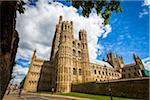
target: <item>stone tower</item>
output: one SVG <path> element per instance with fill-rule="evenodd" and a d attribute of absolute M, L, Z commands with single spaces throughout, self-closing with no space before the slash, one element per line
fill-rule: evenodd
<path fill-rule="evenodd" d="M 52 45 L 51 55 L 50 58 L 51 70 L 50 74 L 51 78 L 50 77 L 51 83 L 50 82 L 51 86 L 50 88 L 55 88 L 56 90 L 56 86 L 57 74 L 57 62 L 59 62 L 55 59 L 58 57 L 58 51 L 60 43 L 60 36 L 62 29 L 62 16 L 60 16 L 59 19 L 59 21 L 57 25 L 56 24 L 56 28 L 53 40 Z"/>
<path fill-rule="evenodd" d="M 62 16 L 60 16 L 59 22 L 56 26 L 56 29 L 53 41 L 51 55 L 50 60 L 52 68 L 51 75 L 51 81 L 52 83 L 51 88 L 54 88 L 56 92 L 70 92 L 71 90 L 71 83 L 78 83 L 90 81 L 92 80 L 91 75 L 91 69 L 89 59 L 88 48 L 86 31 L 84 30 L 80 30 L 79 34 L 79 38 L 78 40 L 74 38 L 73 29 L 73 22 L 66 21 L 62 21 Z"/>
<path fill-rule="evenodd" d="M 33 68 L 30 66 L 32 66 L 34 61 L 36 58 L 36 50 L 34 50 L 34 52 L 32 56 L 31 62 L 27 75 L 25 79 L 24 87 L 23 87 L 25 91 L 29 91 L 27 90 L 31 89 L 28 84 L 29 84 L 29 81 L 31 77 L 31 75 L 30 75 Z"/>
<path fill-rule="evenodd" d="M 91 69 L 89 59 L 88 46 L 87 42 L 87 38 L 86 31 L 84 30 L 80 30 L 79 35 L 79 39 L 81 42 L 81 59 L 82 73 L 83 73 L 82 77 L 82 81 L 85 82 L 93 80 L 90 78 L 92 78 L 91 75 Z"/>
<path fill-rule="evenodd" d="M 52 44 L 52 48 L 51 53 L 50 60 L 54 60 L 55 58 L 55 56 L 58 50 L 58 47 L 60 43 L 59 39 L 60 41 L 60 35 L 62 28 L 62 16 L 60 16 L 59 21 L 59 22 L 56 26 L 56 28 L 53 40 Z"/>
<path fill-rule="evenodd" d="M 72 58 L 72 52 L 71 48 L 72 44 L 72 36 L 73 38 L 72 34 L 73 36 L 72 31 L 72 24 L 73 24 L 72 22 L 64 21 L 62 23 L 62 30 L 60 36 L 60 44 L 58 48 L 59 48 L 58 53 L 58 59 L 59 57 L 58 61 L 57 76 L 56 88 L 56 92 L 70 92 L 71 88 L 71 74 Z"/>
<path fill-rule="evenodd" d="M 41 76 L 41 69 L 44 67 L 42 66 L 46 67 L 48 66 L 44 66 L 44 62 L 46 61 L 40 59 L 36 57 L 36 50 L 34 50 L 34 51 L 31 62 L 28 72 L 26 76 L 25 83 L 23 89 L 23 90 L 27 92 L 27 91 L 36 92 L 38 91 L 39 80 Z"/>
<path fill-rule="evenodd" d="M 134 54 L 133 55 L 134 60 L 136 64 L 137 65 L 138 65 L 141 70 L 144 70 L 144 66 L 141 59 L 140 58 L 140 57 Z"/>
<path fill-rule="evenodd" d="M 111 52 L 108 54 L 107 55 L 107 62 L 111 64 L 117 71 L 121 71 L 120 70 L 124 65 L 124 63 L 123 58 Z"/>

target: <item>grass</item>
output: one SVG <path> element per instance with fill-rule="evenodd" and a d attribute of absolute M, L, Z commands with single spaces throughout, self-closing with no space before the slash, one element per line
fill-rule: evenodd
<path fill-rule="evenodd" d="M 94 94 L 76 93 L 76 92 L 70 92 L 70 93 L 61 93 L 60 95 L 65 95 L 65 96 L 74 96 L 74 97 L 80 97 L 80 98 L 88 98 L 88 99 L 93 99 L 93 100 L 110 100 L 110 97 L 109 96 L 103 96 L 103 95 L 93 95 Z M 122 98 L 122 97 L 113 97 L 113 100 L 132 100 L 128 98 Z M 133 100 L 133 99 L 132 99 Z"/>
<path fill-rule="evenodd" d="M 88 98 L 88 99 L 92 99 L 92 100 L 110 100 L 110 96 L 104 96 L 104 95 L 93 95 L 93 94 L 77 93 L 77 92 L 70 92 L 70 93 L 55 93 L 55 95 L 72 96 L 72 97 L 79 97 L 79 98 Z M 123 98 L 123 97 L 113 97 L 113 100 L 133 100 L 133 99 L 130 98 Z M 42 93 L 46 93 L 47 94 L 48 93 L 48 94 L 51 94 L 51 92 L 42 92 Z M 135 99 L 134 100 L 135 100 Z"/>

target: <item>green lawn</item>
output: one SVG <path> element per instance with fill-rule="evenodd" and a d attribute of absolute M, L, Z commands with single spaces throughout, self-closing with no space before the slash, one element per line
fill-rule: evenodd
<path fill-rule="evenodd" d="M 94 100 L 110 100 L 110 96 L 98 95 L 89 94 L 81 93 L 73 92 L 69 92 L 71 93 L 53 93 L 56 95 L 70 96 L 82 98 L 86 98 Z M 113 100 L 136 100 L 131 98 L 117 97 L 113 97 Z M 47 94 L 53 94 L 51 92 L 38 92 L 40 95 L 41 93 L 44 94 L 42 93 Z"/>
<path fill-rule="evenodd" d="M 58 95 L 71 96 L 75 97 L 86 98 L 96 100 L 110 100 L 110 97 L 109 96 L 97 95 L 88 94 L 82 93 L 71 92 L 69 93 L 58 93 Z M 113 100 L 132 100 L 134 99 L 127 98 L 117 97 L 113 97 Z"/>

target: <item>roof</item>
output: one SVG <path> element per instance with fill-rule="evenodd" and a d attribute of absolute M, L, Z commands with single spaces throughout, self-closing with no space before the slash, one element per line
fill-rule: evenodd
<path fill-rule="evenodd" d="M 136 65 L 137 64 L 134 63 L 130 64 L 124 65 L 123 69 L 125 67 L 132 67 Z"/>
<path fill-rule="evenodd" d="M 108 67 L 113 68 L 108 62 L 102 61 L 96 61 L 98 60 L 94 61 L 90 64 L 98 64 L 99 65 Z"/>

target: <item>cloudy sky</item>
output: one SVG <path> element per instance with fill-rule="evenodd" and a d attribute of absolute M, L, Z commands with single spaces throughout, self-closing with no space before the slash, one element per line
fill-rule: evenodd
<path fill-rule="evenodd" d="M 16 28 L 19 34 L 20 39 L 19 46 L 16 59 L 17 64 L 14 68 L 14 76 L 16 74 L 15 83 L 19 83 L 23 79 L 27 72 L 29 67 L 33 50 L 37 49 L 37 54 L 39 58 L 44 59 L 50 59 L 50 54 L 52 42 L 55 30 L 55 26 L 58 21 L 60 15 L 62 15 L 64 20 L 73 21 L 74 29 L 74 34 L 75 38 L 78 38 L 78 33 L 80 29 L 84 29 L 87 31 L 90 60 L 91 62 L 99 60 L 106 57 L 106 54 L 110 51 L 116 52 L 118 54 L 123 56 L 126 63 L 133 63 L 132 54 L 135 53 L 141 57 L 145 61 L 149 64 L 148 50 L 149 42 L 148 18 L 149 12 L 149 0 L 141 1 L 136 1 L 128 2 L 130 1 L 125 1 L 121 3 L 124 9 L 123 13 L 118 14 L 114 14 L 111 18 L 110 24 L 106 26 L 103 25 L 103 19 L 99 16 L 95 14 L 95 10 L 93 9 L 91 14 L 90 14 L 89 18 L 80 15 L 80 9 L 76 9 L 71 6 L 71 3 L 58 2 L 52 3 L 48 3 L 52 0 L 38 0 L 38 2 L 30 4 L 27 3 L 25 7 L 26 9 L 24 14 L 17 14 L 17 19 Z M 35 1 L 37 0 L 32 0 Z"/>

